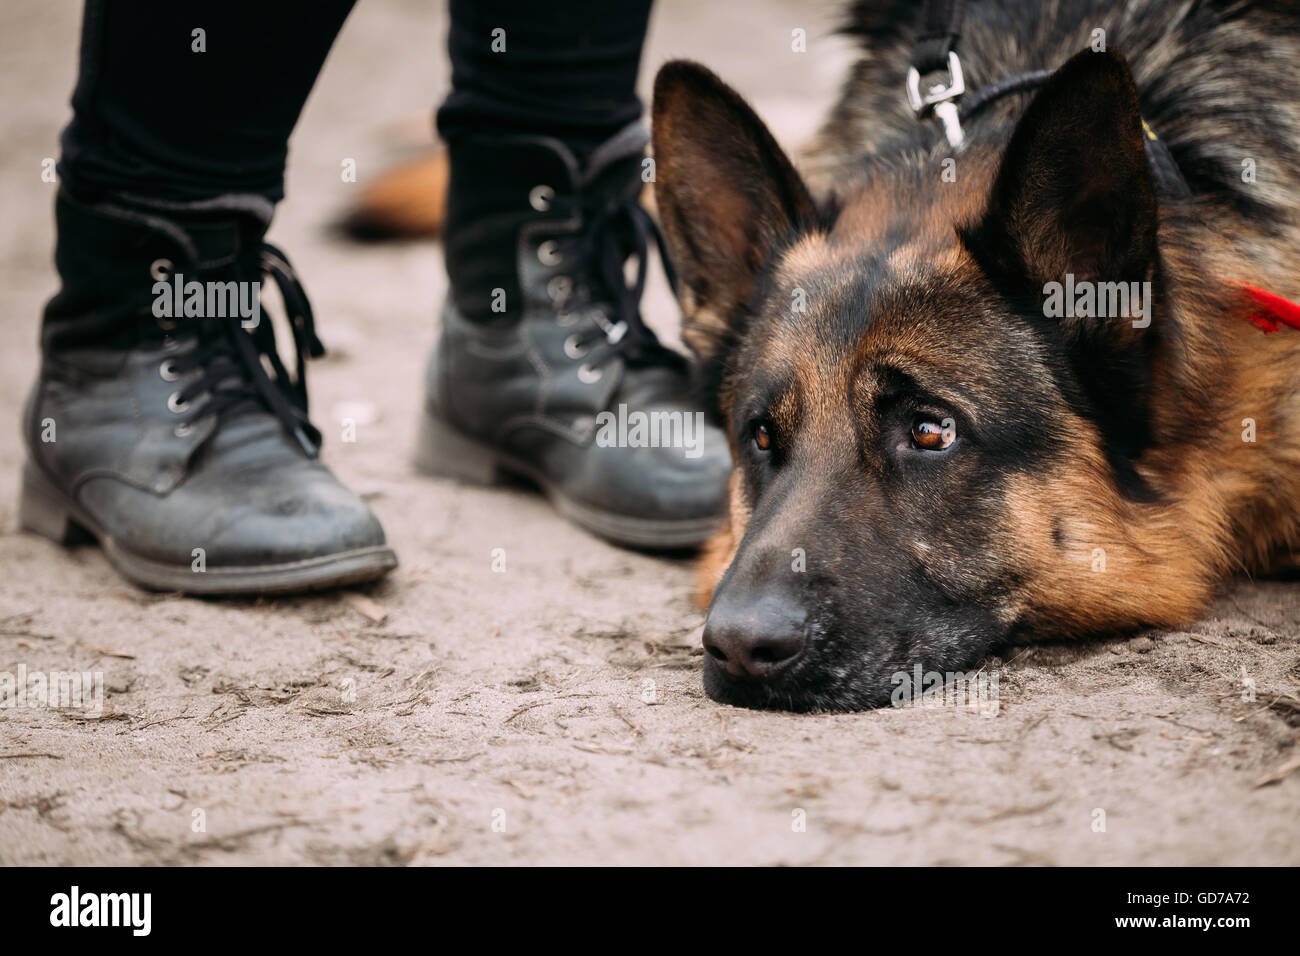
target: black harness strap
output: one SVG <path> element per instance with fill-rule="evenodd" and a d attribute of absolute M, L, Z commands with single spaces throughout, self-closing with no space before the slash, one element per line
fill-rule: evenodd
<path fill-rule="evenodd" d="M 960 115 L 964 118 L 972 116 L 985 106 L 1004 96 L 1024 91 L 1035 89 L 1045 83 L 1052 74 L 1050 70 L 1036 70 L 1008 77 L 982 87 L 963 101 L 960 107 Z"/>
<path fill-rule="evenodd" d="M 965 11 L 965 0 L 930 0 L 923 5 L 920 35 L 910 64 L 922 75 L 947 67 L 949 53 L 954 50 L 960 37 L 961 25 Z"/>

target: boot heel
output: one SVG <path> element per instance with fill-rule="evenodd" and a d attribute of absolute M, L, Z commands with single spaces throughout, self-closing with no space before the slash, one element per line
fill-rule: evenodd
<path fill-rule="evenodd" d="M 415 468 L 426 474 L 441 477 L 448 477 L 472 484 L 487 485 L 496 483 L 500 478 L 499 458 L 495 452 L 458 432 L 454 427 L 424 410 L 421 415 L 414 457 Z"/>
<path fill-rule="evenodd" d="M 73 544 L 85 539 L 86 535 L 76 523 L 62 496 L 39 471 L 36 466 L 29 462 L 24 465 L 19 507 L 19 521 L 22 528 L 41 535 L 63 545 Z"/>

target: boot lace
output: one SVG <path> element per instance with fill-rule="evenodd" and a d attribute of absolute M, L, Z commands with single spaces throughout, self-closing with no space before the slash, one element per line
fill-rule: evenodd
<path fill-rule="evenodd" d="M 595 368 L 619 356 L 632 366 L 667 365 L 685 369 L 685 361 L 679 353 L 663 345 L 642 318 L 640 304 L 645 287 L 651 247 L 656 248 L 670 286 L 676 295 L 677 281 L 661 231 L 645 208 L 633 196 L 621 199 L 601 197 L 599 202 L 555 197 L 556 209 L 578 212 L 586 226 L 574 243 L 579 261 L 588 265 L 587 304 L 609 307 L 590 310 L 596 325 L 576 334 L 577 345 L 585 355 L 587 367 Z M 625 265 L 635 258 L 635 272 L 630 278 Z"/>
<path fill-rule="evenodd" d="M 260 271 L 277 285 L 287 313 L 296 356 L 296 375 L 291 378 L 278 353 L 273 326 L 260 307 L 257 325 L 246 330 L 239 315 L 223 317 L 206 316 L 198 322 L 198 341 L 195 347 L 171 358 L 163 367 L 164 378 L 178 380 L 193 372 L 200 372 L 169 398 L 169 409 L 183 415 L 177 430 L 182 436 L 200 419 L 215 415 L 221 419 L 252 410 L 269 410 L 309 457 L 317 457 L 322 440 L 321 432 L 309 421 L 305 370 L 306 360 L 324 355 L 325 349 L 316 334 L 313 311 L 300 282 L 282 251 L 269 243 L 261 244 Z M 225 278 L 244 279 L 247 271 L 235 268 Z"/>

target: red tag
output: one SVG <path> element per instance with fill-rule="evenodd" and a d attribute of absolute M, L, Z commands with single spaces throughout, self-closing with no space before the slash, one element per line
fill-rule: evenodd
<path fill-rule="evenodd" d="M 1300 305 L 1284 298 L 1243 282 L 1235 282 L 1251 300 L 1253 305 L 1253 311 L 1246 317 L 1267 334 L 1276 331 L 1284 324 L 1300 330 Z"/>

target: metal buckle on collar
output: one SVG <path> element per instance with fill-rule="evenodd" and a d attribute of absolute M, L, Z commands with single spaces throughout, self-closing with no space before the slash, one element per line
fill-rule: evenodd
<path fill-rule="evenodd" d="M 909 104 L 919 120 L 932 114 L 940 121 L 949 144 L 954 148 L 960 146 L 964 138 L 960 123 L 956 101 L 965 93 L 964 77 L 959 59 L 955 51 L 948 51 L 948 84 L 934 84 L 923 97 L 920 90 L 921 75 L 915 66 L 909 67 L 906 78 L 906 88 Z"/>

